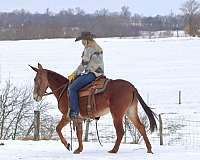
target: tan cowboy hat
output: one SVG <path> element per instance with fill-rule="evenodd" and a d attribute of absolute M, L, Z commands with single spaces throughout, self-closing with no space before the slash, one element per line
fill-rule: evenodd
<path fill-rule="evenodd" d="M 81 40 L 94 40 L 92 39 L 96 37 L 96 36 L 90 32 L 81 32 L 81 35 L 75 39 L 75 42 Z"/>

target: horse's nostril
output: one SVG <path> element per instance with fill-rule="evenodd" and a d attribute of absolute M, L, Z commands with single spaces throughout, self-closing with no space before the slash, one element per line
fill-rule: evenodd
<path fill-rule="evenodd" d="M 38 95 L 37 94 L 33 94 L 33 99 L 36 101 L 38 101 Z"/>
<path fill-rule="evenodd" d="M 33 97 L 34 100 L 37 101 L 37 97 Z"/>

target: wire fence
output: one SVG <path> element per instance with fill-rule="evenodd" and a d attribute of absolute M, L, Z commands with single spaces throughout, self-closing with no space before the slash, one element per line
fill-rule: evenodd
<path fill-rule="evenodd" d="M 163 145 L 176 146 L 181 145 L 179 146 L 183 146 L 187 149 L 192 150 L 200 150 L 200 121 L 186 119 L 183 115 L 176 115 L 172 117 L 164 115 L 162 115 L 161 122 L 159 122 L 159 128 L 158 132 L 152 135 L 152 140 L 155 143 Z"/>
<path fill-rule="evenodd" d="M 160 129 L 152 135 L 148 132 L 148 136 L 151 142 L 155 144 L 160 144 L 162 138 L 162 145 L 179 145 L 184 146 L 190 149 L 200 150 L 200 112 L 198 112 L 198 107 L 200 104 L 196 94 L 186 96 L 185 92 L 179 91 L 175 94 L 174 92 L 175 98 L 170 98 L 169 101 L 154 101 L 154 98 L 149 93 L 146 100 L 150 107 L 156 105 L 157 113 L 161 113 L 162 127 L 159 121 L 158 125 L 162 129 L 162 133 Z M 108 115 L 101 117 L 98 123 L 98 127 L 101 143 L 114 143 L 116 139 L 115 129 L 113 125 L 112 117 L 109 113 Z M 122 143 L 142 143 L 143 139 L 138 132 L 138 130 L 134 128 L 134 126 L 126 124 L 124 118 L 124 124 L 125 134 L 123 140 L 122 138 Z M 89 123 L 88 141 L 93 142 L 98 142 L 96 131 L 95 121 L 94 120 Z M 71 138 L 70 127 L 68 124 L 63 130 L 65 138 L 69 140 Z M 59 139 L 59 138 L 55 130 L 52 139 Z M 76 134 L 73 130 L 73 140 L 77 142 Z M 83 138 L 85 138 L 86 124 L 84 122 L 84 131 Z M 192 99 L 188 99 L 188 97 L 196 97 Z M 166 94 L 163 92 L 162 96 Z M 165 112 L 168 111 L 168 113 Z"/>
<path fill-rule="evenodd" d="M 200 127 L 199 114 L 193 115 L 192 119 L 187 117 L 189 116 L 187 115 L 183 115 L 173 113 L 169 114 L 161 114 L 162 126 L 161 125 L 159 121 L 158 124 L 159 127 L 156 133 L 150 134 L 150 132 L 147 132 L 151 142 L 158 145 L 161 143 L 161 138 L 162 140 L 162 145 L 175 146 L 179 146 L 177 145 L 183 146 L 189 150 L 200 150 Z M 99 132 L 100 134 L 100 138 L 101 142 L 106 143 L 114 143 L 116 139 L 116 135 L 114 127 L 112 123 L 112 119 L 110 115 L 102 117 L 103 118 L 99 120 L 98 125 Z M 143 139 L 140 135 L 137 129 L 135 129 L 133 125 L 132 128 L 128 127 L 124 122 L 125 134 L 122 143 L 143 143 Z M 96 133 L 95 123 L 93 120 L 90 124 L 89 134 L 88 137 L 88 141 L 96 142 L 98 141 Z M 66 138 L 70 139 L 70 135 L 67 132 L 69 133 L 70 132 L 69 128 L 66 128 L 66 132 Z M 75 133 L 73 139 L 77 141 Z M 135 141 L 136 137 L 139 140 Z M 160 129 L 161 127 L 162 131 Z"/>
<path fill-rule="evenodd" d="M 110 114 L 102 117 L 101 117 L 99 121 L 98 122 L 98 128 L 100 139 L 102 143 L 114 143 L 115 141 L 116 136 L 114 127 L 112 122 L 112 118 Z M 95 120 L 91 121 L 90 121 L 89 125 L 88 134 L 88 140 L 86 141 L 94 142 L 98 142 L 98 138 L 97 137 Z M 71 137 L 70 129 L 70 125 L 69 125 L 64 128 L 65 137 L 68 139 L 72 138 Z M 83 125 L 83 137 L 85 140 L 86 126 L 86 121 Z M 73 140 L 77 141 L 76 133 L 77 132 L 73 131 Z"/>
<path fill-rule="evenodd" d="M 112 118 L 111 114 L 108 114 L 108 115 L 101 117 L 99 121 L 98 122 L 98 130 L 100 138 L 100 141 L 103 143 L 114 143 L 116 140 L 116 132 L 114 127 Z M 125 118 L 124 117 L 123 122 L 124 132 L 125 130 L 124 136 L 122 140 L 122 143 L 140 143 L 142 140 L 142 138 L 140 134 L 136 128 L 132 125 L 129 120 Z M 83 125 L 83 139 L 85 140 L 86 135 L 87 137 L 87 141 L 92 142 L 98 142 L 95 120 L 91 120 L 93 121 L 90 121 L 89 126 L 88 135 L 87 136 L 86 128 L 87 123 L 85 122 Z M 70 125 L 69 125 L 65 127 L 63 133 L 65 133 L 65 137 L 66 139 L 70 139 L 71 137 Z M 73 137 L 72 137 L 74 141 L 77 141 L 76 133 L 77 132 L 73 131 Z M 57 134 L 55 134 L 56 139 L 58 139 Z M 145 124 L 147 120 L 148 119 L 145 119 Z"/>
<path fill-rule="evenodd" d="M 150 92 L 143 93 L 143 96 L 148 105 L 165 105 L 182 104 L 200 104 L 199 94 L 200 92 L 200 88 L 195 88 L 195 90 L 186 88 L 182 89 L 164 90 L 159 91 L 155 90 Z"/>
<path fill-rule="evenodd" d="M 196 150 L 200 150 L 200 121 L 190 120 L 186 119 L 185 116 L 181 115 L 171 114 L 163 114 L 161 115 L 162 123 L 162 127 L 159 121 L 158 125 L 160 129 L 160 127 L 162 128 L 162 132 L 161 133 L 159 128 L 158 131 L 153 134 L 148 134 L 148 136 L 153 144 L 155 144 L 159 145 L 162 138 L 162 145 L 177 146 L 177 145 L 184 146 L 189 149 Z M 100 119 L 98 123 L 98 128 L 100 137 L 100 141 L 103 143 L 114 143 L 116 139 L 116 136 L 115 129 L 112 122 L 112 118 L 110 114 L 100 118 Z M 125 134 L 122 140 L 122 143 L 143 143 L 143 139 L 138 132 L 138 130 L 134 128 L 134 126 L 131 127 L 127 125 L 126 126 L 126 122 L 124 118 L 124 124 Z M 89 123 L 89 128 L 88 137 L 87 141 L 92 142 L 98 142 L 97 134 L 96 131 L 95 120 L 94 120 Z M 64 128 L 63 132 L 65 138 L 69 141 L 71 137 L 71 132 L 70 125 L 68 125 Z M 73 141 L 77 141 L 76 132 L 72 130 L 73 134 Z M 56 132 L 54 132 L 54 135 L 52 139 L 55 139 L 59 140 L 59 138 Z M 84 131 L 83 138 L 85 138 L 86 128 L 86 123 L 84 123 L 84 128 L 83 126 Z M 146 132 L 149 133 L 151 132 Z"/>

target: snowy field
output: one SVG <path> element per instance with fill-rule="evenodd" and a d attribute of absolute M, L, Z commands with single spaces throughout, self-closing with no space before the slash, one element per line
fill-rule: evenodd
<path fill-rule="evenodd" d="M 168 118 L 181 116 L 188 120 L 196 121 L 200 121 L 200 99 L 199 95 L 200 91 L 200 38 L 185 38 L 148 39 L 133 39 L 129 38 L 125 39 L 114 38 L 98 39 L 97 40 L 104 50 L 105 73 L 108 78 L 117 79 L 125 79 L 133 83 L 147 102 L 154 110 L 157 114 L 164 113 L 163 117 Z M 35 74 L 28 66 L 29 63 L 35 67 L 39 61 L 44 67 L 57 72 L 66 76 L 74 70 L 80 62 L 81 53 L 83 48 L 79 42 L 75 44 L 74 39 L 55 39 L 51 40 L 10 41 L 0 41 L 0 74 L 1 86 L 5 81 L 9 79 L 16 85 L 33 85 L 33 79 Z M 4 141 L 5 145 L 0 147 L 0 160 L 25 159 L 37 159 L 41 160 L 48 159 L 102 159 L 103 156 L 106 159 L 127 159 L 170 160 L 180 159 L 185 160 L 199 160 L 200 154 L 200 149 L 194 150 L 185 148 L 185 146 L 159 146 L 158 142 L 154 142 L 153 147 L 154 155 L 146 154 L 146 150 L 144 145 L 136 145 L 122 144 L 119 152 L 116 156 L 105 152 L 112 148 L 113 144 L 105 144 L 102 149 L 97 143 L 86 143 L 84 151 L 81 155 L 72 155 L 72 153 L 65 150 L 61 143 L 56 141 L 43 141 L 39 142 L 25 141 Z M 182 104 L 178 105 L 178 93 L 180 89 L 182 93 Z M 54 96 L 50 96 L 46 99 L 56 104 Z M 56 105 L 53 114 L 59 115 Z"/>
<path fill-rule="evenodd" d="M 127 80 L 133 83 L 150 106 L 154 108 L 157 113 L 179 113 L 186 116 L 190 119 L 195 117 L 199 117 L 199 107 L 200 101 L 199 97 L 200 89 L 200 39 L 187 37 L 185 38 L 175 38 L 153 39 L 133 39 L 129 38 L 125 39 L 114 38 L 98 39 L 97 40 L 104 50 L 105 74 L 108 78 L 117 79 L 119 78 Z M 1 84 L 9 79 L 16 85 L 24 85 L 33 86 L 33 80 L 35 73 L 28 67 L 28 63 L 36 67 L 39 61 L 44 67 L 57 72 L 63 75 L 69 75 L 77 67 L 81 60 L 80 56 L 83 49 L 81 42 L 74 43 L 74 39 L 54 39 L 50 40 L 45 40 L 12 41 L 0 41 L 0 76 Z M 179 89 L 182 93 L 182 104 L 178 106 L 178 95 Z M 57 104 L 53 96 L 49 96 L 47 100 L 52 101 L 55 105 Z M 59 115 L 59 113 L 55 109 L 55 114 Z"/>
<path fill-rule="evenodd" d="M 182 146 L 177 147 L 161 146 L 154 146 L 154 154 L 147 154 L 146 149 L 143 145 L 125 144 L 121 144 L 120 151 L 116 154 L 111 154 L 106 151 L 110 150 L 113 144 L 106 143 L 102 148 L 96 143 L 84 143 L 84 151 L 79 155 L 75 155 L 71 152 L 67 151 L 58 141 L 41 141 L 37 142 L 29 141 L 5 141 L 5 145 L 0 147 L 0 159 L 3 160 L 103 160 L 101 159 L 108 160 L 129 160 L 133 159 L 138 160 L 178 160 L 176 159 L 185 160 L 199 160 L 200 152 L 185 151 Z"/>
<path fill-rule="evenodd" d="M 119 78 L 127 80 L 133 83 L 146 100 L 148 99 L 148 104 L 162 104 L 158 108 L 160 113 L 164 107 L 161 106 L 171 103 L 178 103 L 177 95 L 179 90 L 182 90 L 183 102 L 191 103 L 199 103 L 200 79 L 200 67 L 199 63 L 200 57 L 200 39 L 196 38 L 177 38 L 155 39 L 121 39 L 115 38 L 111 39 L 97 39 L 97 42 L 101 45 L 104 50 L 105 74 L 108 78 L 117 79 Z M 57 72 L 63 75 L 69 75 L 77 67 L 81 60 L 80 58 L 83 47 L 82 47 L 81 42 L 74 43 L 74 39 L 55 39 L 51 40 L 41 40 L 19 41 L 4 41 L 0 42 L 0 58 L 1 70 L 0 74 L 2 82 L 9 79 L 14 83 L 18 85 L 33 85 L 34 72 L 27 66 L 30 64 L 36 66 L 39 61 L 44 67 Z"/>

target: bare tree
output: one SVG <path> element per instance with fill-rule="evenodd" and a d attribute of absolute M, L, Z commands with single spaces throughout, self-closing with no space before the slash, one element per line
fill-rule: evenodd
<path fill-rule="evenodd" d="M 97 10 L 95 11 L 95 15 L 98 16 L 104 16 L 104 17 L 109 15 L 109 10 L 104 8 L 105 9 Z"/>
<path fill-rule="evenodd" d="M 11 127 L 11 124 L 8 124 L 7 126 L 7 120 L 8 120 L 10 115 L 14 110 L 14 106 L 17 102 L 17 99 L 19 95 L 16 94 L 16 89 L 14 86 L 12 89 L 11 84 L 9 80 L 6 84 L 6 87 L 3 89 L 2 90 L 1 98 L 0 99 L 1 103 L 0 104 L 1 104 L 0 109 L 1 113 L 0 111 L 0 139 L 5 138 L 5 133 L 8 134 L 6 128 L 6 124 L 8 129 L 9 128 Z"/>
<path fill-rule="evenodd" d="M 75 11 L 76 15 L 83 15 L 81 16 L 85 15 L 84 9 L 83 11 L 82 9 L 78 7 L 74 9 L 76 10 Z"/>
<path fill-rule="evenodd" d="M 44 101 L 37 103 L 33 100 L 32 95 L 32 89 L 28 87 L 19 87 L 13 86 L 9 80 L 1 90 L 0 97 L 0 139 L 14 139 L 29 136 L 33 133 L 33 114 L 35 106 L 40 112 L 42 117 L 41 122 L 42 126 L 41 124 L 42 137 L 46 137 L 50 138 L 52 135 L 53 130 L 55 130 L 55 125 L 56 121 L 55 118 L 50 115 L 48 111 L 53 106 L 49 103 Z"/>
<path fill-rule="evenodd" d="M 186 25 L 186 31 L 192 36 L 193 36 L 197 35 L 198 31 L 199 25 L 197 18 L 199 16 L 200 10 L 200 3 L 198 1 L 194 0 L 189 0 L 185 2 L 180 9 L 183 13 L 185 15 Z"/>
<path fill-rule="evenodd" d="M 127 6 L 122 6 L 121 9 L 121 16 L 127 17 L 130 18 L 131 16 L 131 12 L 129 11 L 129 7 Z"/>
<path fill-rule="evenodd" d="M 136 129 L 132 123 L 128 120 L 128 117 L 125 122 L 126 123 L 125 126 L 130 133 L 131 137 L 132 137 L 132 141 L 131 143 L 135 144 L 139 144 L 142 136 L 139 132 L 138 129 Z M 140 117 L 139 115 L 141 121 L 146 129 L 150 127 L 149 126 L 148 118 L 144 113 L 140 113 Z"/>

